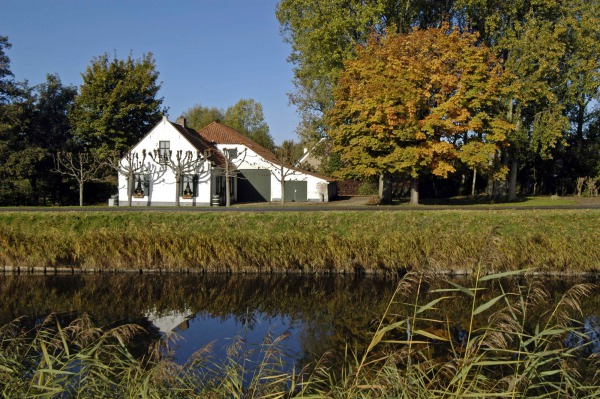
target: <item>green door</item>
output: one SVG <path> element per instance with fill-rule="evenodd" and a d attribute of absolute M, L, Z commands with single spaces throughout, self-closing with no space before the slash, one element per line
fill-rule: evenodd
<path fill-rule="evenodd" d="M 237 177 L 237 185 L 238 193 L 237 198 L 238 202 L 269 202 L 271 199 L 271 173 L 269 170 L 251 169 L 238 170 L 240 172 Z"/>
<path fill-rule="evenodd" d="M 307 202 L 307 181 L 284 181 L 284 202 Z"/>

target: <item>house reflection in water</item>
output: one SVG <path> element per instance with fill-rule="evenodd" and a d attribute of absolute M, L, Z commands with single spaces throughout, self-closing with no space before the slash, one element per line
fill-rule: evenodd
<path fill-rule="evenodd" d="M 178 331 L 186 331 L 189 327 L 189 320 L 195 316 L 194 313 L 186 309 L 185 310 L 157 311 L 155 308 L 144 313 L 149 322 L 153 324 L 163 335 L 169 335 L 177 330 Z"/>

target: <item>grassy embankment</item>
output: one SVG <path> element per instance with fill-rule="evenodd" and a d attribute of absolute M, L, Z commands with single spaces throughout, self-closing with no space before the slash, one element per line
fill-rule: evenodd
<path fill-rule="evenodd" d="M 599 343 L 597 331 L 581 319 L 579 302 L 595 288 L 588 284 L 575 285 L 554 302 L 551 293 L 537 280 L 507 291 L 503 278 L 510 273 L 480 277 L 481 268 L 477 268 L 471 285 L 463 286 L 452 283 L 441 289 L 428 291 L 435 297 L 424 304 L 421 294 L 429 288 L 425 278 L 412 274 L 406 275 L 401 281 L 370 336 L 370 343 L 366 349 L 349 354 L 344 365 L 331 365 L 326 357 L 295 373 L 285 361 L 285 337 L 267 337 L 261 346 L 247 348 L 241 338 L 234 340 L 224 360 L 212 359 L 210 347 L 201 349 L 182 365 L 172 362 L 165 342 L 150 345 L 146 355 L 133 355 L 129 348 L 137 335 L 143 332 L 139 326 L 129 325 L 103 329 L 95 327 L 91 320 L 84 316 L 69 324 L 62 324 L 58 315 L 52 315 L 28 330 L 24 330 L 19 319 L 0 328 L 0 396 L 10 398 L 248 398 L 411 398 L 598 398 L 600 394 L 600 376 L 597 372 Z M 457 334 L 452 329 L 451 315 L 441 317 L 435 313 L 439 306 L 452 301 L 467 302 L 463 308 L 468 320 L 466 329 Z M 501 293 L 491 298 L 482 297 L 486 284 L 498 284 Z"/>
<path fill-rule="evenodd" d="M 444 271 L 471 272 L 481 261 L 486 272 L 526 269 L 552 273 L 596 272 L 600 266 L 600 210 L 442 210 L 438 211 L 371 211 L 231 213 L 157 212 L 8 212 L 0 214 L 0 266 L 16 268 L 40 268 L 71 267 L 75 269 L 110 270 L 226 271 L 237 272 L 270 272 L 274 271 L 311 272 L 400 271 L 439 272 Z"/>

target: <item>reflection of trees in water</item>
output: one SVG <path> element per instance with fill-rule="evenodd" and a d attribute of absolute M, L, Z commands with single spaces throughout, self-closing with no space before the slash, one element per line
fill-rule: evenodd
<path fill-rule="evenodd" d="M 251 329 L 259 318 L 287 317 L 292 322 L 302 326 L 300 337 L 304 363 L 331 349 L 335 361 L 341 360 L 346 348 L 360 353 L 369 343 L 373 332 L 396 287 L 396 281 L 360 276 L 241 275 L 183 275 L 78 274 L 54 276 L 0 276 L 0 296 L 5 299 L 0 304 L 0 320 L 3 324 L 24 314 L 42 317 L 50 312 L 64 311 L 76 314 L 87 312 L 100 325 L 122 324 L 133 322 L 151 328 L 143 314 L 151 308 L 158 313 L 186 309 L 193 313 L 209 314 L 217 318 L 233 317 Z M 468 329 L 471 300 L 465 296 L 457 296 L 449 300 L 444 300 L 428 312 L 428 318 L 440 320 L 452 320 L 448 330 L 434 323 L 422 327 L 435 334 L 449 334 L 458 345 Z M 423 304 L 445 293 L 432 291 L 449 286 L 440 278 L 432 278 L 422 283 L 418 303 Z M 391 309 L 396 318 L 408 317 L 414 312 L 415 292 L 406 292 Z M 599 294 L 584 299 L 582 307 L 590 326 L 598 327 Z M 545 284 L 551 286 L 548 304 L 555 303 L 572 282 L 561 280 L 553 280 Z M 504 289 L 513 291 L 530 283 L 526 280 L 503 280 Z M 482 301 L 497 295 L 498 281 L 493 281 L 492 285 L 480 292 Z M 486 315 L 474 319 L 475 329 L 487 323 Z M 446 344 L 439 343 L 432 355 L 443 356 Z M 470 278 L 458 283 L 470 287 Z"/>

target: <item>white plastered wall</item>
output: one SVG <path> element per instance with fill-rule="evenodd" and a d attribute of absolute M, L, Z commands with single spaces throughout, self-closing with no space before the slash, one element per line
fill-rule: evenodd
<path fill-rule="evenodd" d="M 142 198 L 132 198 L 132 205 L 137 206 L 160 205 L 175 205 L 178 192 L 176 185 L 174 172 L 168 167 L 155 163 L 150 157 L 146 155 L 145 164 L 149 170 L 145 173 L 150 175 L 150 193 Z M 141 159 L 143 149 L 150 153 L 159 148 L 159 141 L 169 141 L 171 150 L 174 158 L 177 151 L 191 151 L 195 154 L 197 149 L 164 118 L 147 136 L 131 150 L 135 153 L 138 153 Z M 210 206 L 211 192 L 211 165 L 207 161 L 200 170 L 196 197 L 189 199 L 180 198 L 180 206 Z M 123 206 L 128 204 L 128 187 L 126 175 L 119 174 L 118 184 L 119 204 Z"/>
<path fill-rule="evenodd" d="M 223 144 L 218 144 L 217 147 L 222 153 L 226 149 L 237 149 L 238 158 L 231 160 L 237 169 L 267 169 L 271 171 L 271 201 L 277 201 L 281 199 L 281 170 L 279 166 L 265 160 L 251 149 L 243 145 Z M 284 181 L 307 181 L 307 201 L 329 201 L 329 196 L 327 187 L 328 181 L 309 174 L 296 171 L 291 171 L 287 168 L 283 168 Z"/>

